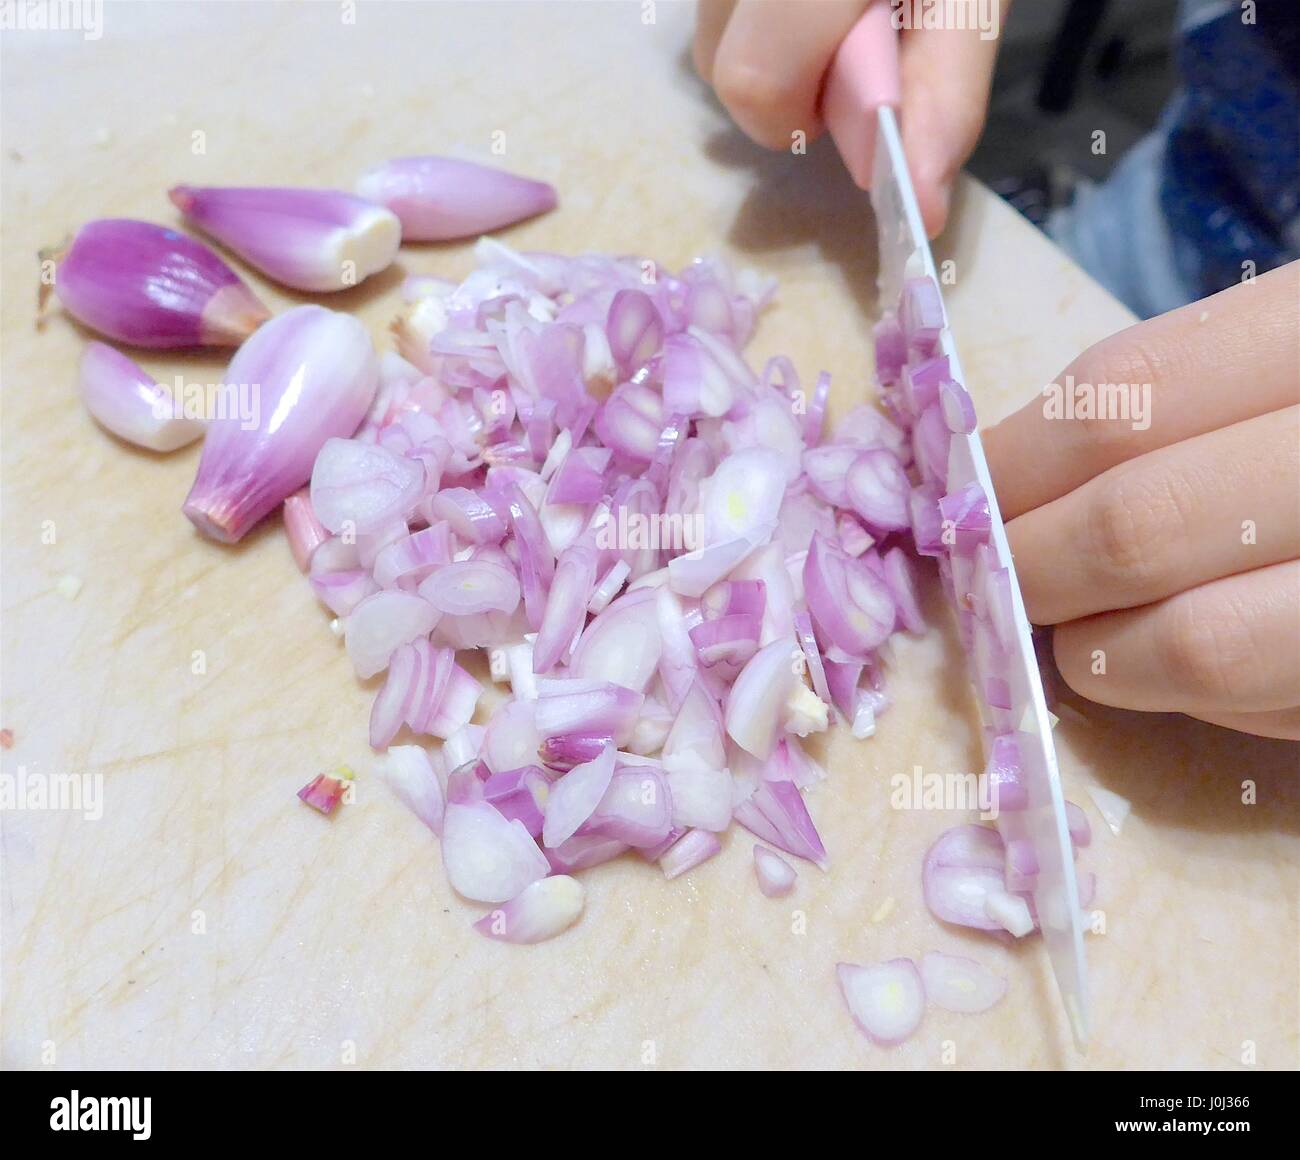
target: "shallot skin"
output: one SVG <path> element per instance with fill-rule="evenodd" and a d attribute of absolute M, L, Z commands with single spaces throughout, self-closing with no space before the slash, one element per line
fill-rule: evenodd
<path fill-rule="evenodd" d="M 369 170 L 357 181 L 356 192 L 362 197 L 388 208 L 400 218 L 403 241 L 442 241 L 471 237 L 501 228 L 554 209 L 558 200 L 553 186 L 476 163 L 445 157 L 422 156 L 395 159 Z"/>
<path fill-rule="evenodd" d="M 205 245 L 175 230 L 152 223 L 129 219 L 100 219 L 83 225 L 54 269 L 54 291 L 69 315 L 107 337 L 139 347 L 174 348 L 205 346 L 238 346 L 271 314 L 227 264 Z"/>

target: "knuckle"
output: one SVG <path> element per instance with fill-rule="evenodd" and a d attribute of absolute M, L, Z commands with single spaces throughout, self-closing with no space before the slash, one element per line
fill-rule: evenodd
<path fill-rule="evenodd" d="M 1124 384 L 1135 387 L 1147 385 L 1154 396 L 1158 392 L 1160 383 L 1168 379 L 1172 368 L 1172 356 L 1166 344 L 1144 335 L 1140 326 L 1097 343 L 1082 354 L 1063 372 L 1077 384 L 1089 384 L 1099 389 L 1106 384 Z M 1130 443 L 1133 432 L 1128 422 L 1118 420 L 1098 405 L 1088 414 L 1077 417 L 1074 424 L 1076 438 L 1088 458 L 1101 469 L 1123 459 L 1123 451 Z"/>
<path fill-rule="evenodd" d="M 1176 600 L 1166 607 L 1156 637 L 1162 668 L 1176 692 L 1196 703 L 1230 704 L 1241 691 L 1251 663 L 1251 646 L 1249 630 L 1239 611 L 1230 605 L 1208 610 L 1200 600 Z"/>
<path fill-rule="evenodd" d="M 1089 528 L 1087 538 L 1093 547 L 1092 564 L 1101 581 L 1130 597 L 1155 592 L 1169 568 L 1169 544 L 1177 540 L 1182 521 L 1176 504 L 1170 501 L 1168 488 L 1140 471 L 1127 471 L 1104 477 L 1098 481 L 1097 494 L 1088 509 Z"/>
<path fill-rule="evenodd" d="M 770 147 L 782 147 L 788 143 L 788 130 L 792 130 L 799 105 L 798 95 L 790 90 L 773 71 L 721 53 L 714 63 L 712 82 L 719 99 L 759 142 Z"/>

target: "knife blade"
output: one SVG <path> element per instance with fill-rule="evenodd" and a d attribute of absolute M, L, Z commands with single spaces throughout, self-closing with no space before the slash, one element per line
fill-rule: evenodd
<path fill-rule="evenodd" d="M 1040 867 L 1032 895 L 1047 952 L 1077 1048 L 1085 1051 L 1089 1030 L 1086 963 L 1078 889 L 1051 723 L 1028 621 L 978 429 L 968 435 L 952 435 L 947 482 L 949 492 L 975 481 L 987 496 L 992 524 L 989 547 L 1010 578 L 1015 640 L 1009 675 L 1011 712 L 1028 798 L 1026 810 L 1002 813 L 997 824 L 1005 840 L 1029 839 Z M 828 78 L 823 107 L 834 140 L 858 186 L 869 190 L 877 224 L 880 310 L 893 310 L 906 279 L 927 275 L 938 289 L 941 285 L 912 185 L 898 127 L 899 84 L 897 35 L 887 1 L 875 0 L 841 45 Z M 938 345 L 958 383 L 965 382 L 951 330 L 945 323 Z M 980 681 L 974 681 L 975 693 L 985 724 L 994 716 Z M 987 755 L 990 730 L 980 730 Z"/>

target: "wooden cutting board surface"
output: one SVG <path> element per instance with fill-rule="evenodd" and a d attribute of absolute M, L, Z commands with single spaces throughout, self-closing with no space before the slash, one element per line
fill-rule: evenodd
<path fill-rule="evenodd" d="M 933 631 L 896 647 L 888 684 L 896 703 L 865 743 L 837 733 L 817 749 L 831 774 L 808 798 L 833 859 L 829 874 L 804 866 L 791 899 L 766 901 L 754 885 L 750 837 L 735 830 L 718 858 L 676 882 L 632 857 L 587 873 L 587 915 L 567 936 L 530 949 L 492 944 L 469 929 L 478 913 L 446 886 L 436 842 L 375 777 L 365 735 L 373 684 L 358 684 L 272 520 L 234 551 L 199 540 L 179 511 L 199 450 L 159 458 L 121 445 L 95 427 L 75 398 L 75 365 L 87 335 L 56 311 L 41 332 L 33 326 L 35 251 L 96 216 L 175 220 L 164 193 L 171 183 L 349 185 L 361 167 L 393 155 L 438 151 L 493 161 L 556 183 L 561 210 L 505 235 L 521 247 L 646 253 L 673 267 L 710 252 L 779 276 L 782 290 L 750 350 L 755 361 L 787 351 L 805 377 L 831 370 L 837 413 L 869 392 L 867 318 L 874 305 L 871 218 L 824 146 L 801 156 L 759 154 L 734 131 L 689 70 L 689 6 L 549 3 L 108 5 L 102 34 L 13 32 L 2 36 L 3 656 L 0 725 L 14 732 L 0 770 L 102 775 L 102 818 L 51 810 L 3 811 L 1 1063 L 9 1067 L 992 1067 L 1294 1067 L 1297 1061 L 1297 749 L 1174 718 L 1090 708 L 1057 729 L 1068 793 L 1088 810 L 1096 838 L 1080 864 L 1097 871 L 1105 933 L 1089 937 L 1096 1037 L 1086 1058 L 1071 1049 L 1042 949 L 939 927 L 922 907 L 918 867 L 929 841 L 965 815 L 890 808 L 893 775 L 977 769 L 975 721 L 936 580 L 925 585 Z M 1132 319 L 1016 214 L 968 181 L 939 254 L 956 262 L 951 321 L 985 423 L 1025 402 L 1085 346 Z M 853 1029 L 835 986 L 836 961 L 870 962 L 935 949 L 970 954 L 1010 978 L 1008 998 L 983 1017 L 929 1013 L 916 1037 L 890 1052 L 872 1046 Z M 406 272 L 464 275 L 472 266 L 467 245 L 408 247 L 395 268 L 331 302 L 361 316 L 381 345 Z M 313 772 L 342 762 L 359 769 L 358 801 L 327 822 L 293 797 Z M 224 358 L 146 354 L 141 361 L 164 381 L 217 382 Z M 1131 797 L 1134 812 L 1119 837 L 1108 832 L 1086 792 L 1095 783 Z M 248 277 L 277 309 L 297 299 Z M 68 576 L 82 583 L 75 600 L 59 592 Z"/>

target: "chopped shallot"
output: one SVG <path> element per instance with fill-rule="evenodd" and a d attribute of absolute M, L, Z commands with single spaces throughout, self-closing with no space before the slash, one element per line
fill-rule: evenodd
<path fill-rule="evenodd" d="M 912 959 L 900 958 L 869 967 L 840 963 L 836 968 L 842 993 L 857 1027 L 874 1042 L 883 1046 L 892 1046 L 903 1042 L 917 1029 L 924 1014 L 925 992 L 920 973 Z"/>

